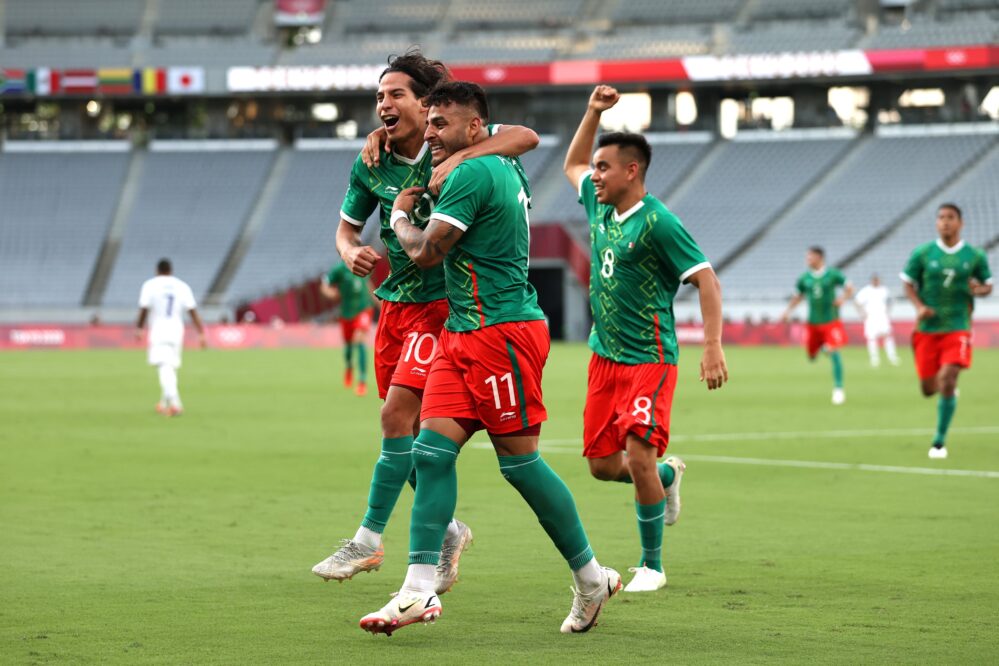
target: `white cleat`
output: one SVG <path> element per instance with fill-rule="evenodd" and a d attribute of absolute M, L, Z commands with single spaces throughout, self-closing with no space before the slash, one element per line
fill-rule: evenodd
<path fill-rule="evenodd" d="M 311 572 L 327 581 L 332 580 L 348 580 L 358 573 L 376 571 L 381 567 L 384 559 L 384 549 L 382 545 L 375 549 L 350 539 L 343 539 L 340 548 L 329 557 L 314 566 Z"/>
<path fill-rule="evenodd" d="M 834 388 L 832 394 L 832 405 L 843 405 L 846 401 L 846 397 L 844 389 L 840 388 Z"/>
<path fill-rule="evenodd" d="M 383 633 L 389 636 L 397 629 L 419 622 L 424 623 L 431 623 L 441 616 L 442 608 L 438 596 L 434 593 L 423 595 L 416 595 L 405 591 L 396 596 L 380 610 L 365 616 L 360 620 L 359 627 L 373 634 Z"/>
<path fill-rule="evenodd" d="M 597 624 L 597 620 L 605 602 L 622 588 L 621 575 L 613 569 L 606 567 L 602 567 L 606 580 L 593 591 L 585 594 L 573 588 L 574 597 L 571 612 L 562 623 L 560 631 L 566 634 L 587 632 Z"/>
<path fill-rule="evenodd" d="M 948 457 L 948 453 L 946 447 L 941 447 L 931 446 L 928 453 L 928 457 L 931 459 L 945 459 Z"/>
<path fill-rule="evenodd" d="M 472 532 L 467 525 L 455 519 L 458 529 L 458 534 L 452 538 L 449 534 L 443 543 L 440 558 L 435 574 L 435 587 L 437 594 L 441 595 L 449 591 L 458 579 L 459 561 L 463 553 L 473 542 Z"/>
<path fill-rule="evenodd" d="M 629 571 L 635 573 L 635 576 L 629 584 L 622 590 L 627 593 L 638 592 L 653 592 L 663 588 L 667 585 L 667 578 L 664 573 L 647 567 L 646 566 L 629 568 Z"/>
<path fill-rule="evenodd" d="M 678 457 L 674 456 L 665 458 L 664 463 L 672 467 L 675 473 L 674 480 L 668 487 L 664 488 L 666 495 L 666 506 L 664 516 L 664 525 L 674 525 L 678 520 L 681 509 L 680 486 L 682 477 L 686 468 L 684 461 Z"/>

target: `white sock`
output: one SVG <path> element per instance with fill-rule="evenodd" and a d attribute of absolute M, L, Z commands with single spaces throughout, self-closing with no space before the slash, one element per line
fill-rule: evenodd
<path fill-rule="evenodd" d="M 879 350 L 877 338 L 867 338 L 867 346 L 870 359 L 870 363 L 872 367 L 878 367 L 880 362 L 879 354 Z"/>
<path fill-rule="evenodd" d="M 573 577 L 577 590 L 584 592 L 589 592 L 603 584 L 604 580 L 604 573 L 595 556 L 580 568 L 572 572 Z"/>
<path fill-rule="evenodd" d="M 884 344 L 886 354 L 890 362 L 894 364 L 898 363 L 898 359 L 895 342 L 892 336 L 886 336 Z"/>
<path fill-rule="evenodd" d="M 436 591 L 436 584 L 435 580 L 436 566 L 431 564 L 409 564 L 406 577 L 400 592 L 408 592 L 420 595 L 427 593 L 432 593 Z"/>
<path fill-rule="evenodd" d="M 167 364 L 163 364 L 158 366 L 160 382 L 163 400 L 169 404 L 176 407 L 180 408 L 180 402 L 178 390 L 178 382 L 175 368 Z"/>
<path fill-rule="evenodd" d="M 381 534 L 373 531 L 368 528 L 360 526 L 352 540 L 373 549 L 377 549 L 382 543 Z"/>
<path fill-rule="evenodd" d="M 456 538 L 459 534 L 459 530 L 457 522 L 453 518 L 448 525 L 445 537 L 445 541 L 449 538 Z"/>

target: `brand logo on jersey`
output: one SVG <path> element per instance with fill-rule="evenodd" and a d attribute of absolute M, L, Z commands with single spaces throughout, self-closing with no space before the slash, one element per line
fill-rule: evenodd
<path fill-rule="evenodd" d="M 939 262 L 935 260 L 934 260 L 930 262 L 929 267 L 931 268 L 935 268 L 939 267 Z"/>
<path fill-rule="evenodd" d="M 502 412 L 500 415 L 500 419 L 501 421 L 505 420 L 509 420 L 515 418 L 516 416 L 516 412 Z"/>
<path fill-rule="evenodd" d="M 393 186 L 386 186 L 385 189 L 386 194 L 398 194 L 401 190 L 397 187 Z"/>
<path fill-rule="evenodd" d="M 422 376 L 426 376 L 427 372 L 424 368 L 420 367 L 415 367 L 411 368 L 411 374 Z"/>

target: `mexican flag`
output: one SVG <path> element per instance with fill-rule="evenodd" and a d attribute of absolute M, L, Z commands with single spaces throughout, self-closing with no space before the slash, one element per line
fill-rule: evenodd
<path fill-rule="evenodd" d="M 60 77 L 59 72 L 50 68 L 38 68 L 28 72 L 27 77 L 27 87 L 29 91 L 38 96 L 46 96 L 58 93 L 60 88 Z"/>

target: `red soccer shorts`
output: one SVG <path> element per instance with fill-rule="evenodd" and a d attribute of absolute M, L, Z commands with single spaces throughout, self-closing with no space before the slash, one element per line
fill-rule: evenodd
<path fill-rule="evenodd" d="M 836 320 L 823 324 L 808 324 L 806 330 L 806 347 L 809 358 L 814 358 L 823 347 L 832 350 L 842 347 L 846 342 L 845 328 L 840 320 Z"/>
<path fill-rule="evenodd" d="M 432 361 L 438 345 L 438 339 L 448 315 L 448 307 L 446 298 L 426 303 L 415 303 L 383 302 L 375 342 L 375 374 L 380 398 L 384 399 L 391 385 L 404 386 L 419 394 L 424 390 Z"/>
<path fill-rule="evenodd" d="M 423 397 L 421 420 L 436 418 L 466 419 L 478 423 L 491 434 L 500 435 L 516 432 L 541 423 L 547 418 L 541 387 L 542 371 L 550 350 L 550 337 L 546 322 L 538 320 L 503 323 L 468 332 L 443 331 Z"/>
<path fill-rule="evenodd" d="M 588 387 L 584 413 L 584 456 L 588 458 L 603 458 L 625 450 L 627 433 L 632 433 L 657 448 L 658 456 L 662 456 L 668 447 L 671 406 L 677 379 L 677 366 L 657 363 L 624 365 L 593 354 L 588 369 Z"/>
<path fill-rule="evenodd" d="M 352 341 L 357 332 L 365 333 L 370 329 L 372 320 L 372 309 L 368 308 L 358 313 L 355 317 L 348 319 L 341 318 L 340 323 L 345 344 Z"/>
<path fill-rule="evenodd" d="M 944 365 L 956 365 L 964 369 L 970 368 L 972 363 L 972 337 L 970 331 L 957 331 L 941 333 L 926 333 L 917 331 L 913 333 L 912 342 L 917 372 L 921 380 L 935 376 Z"/>

